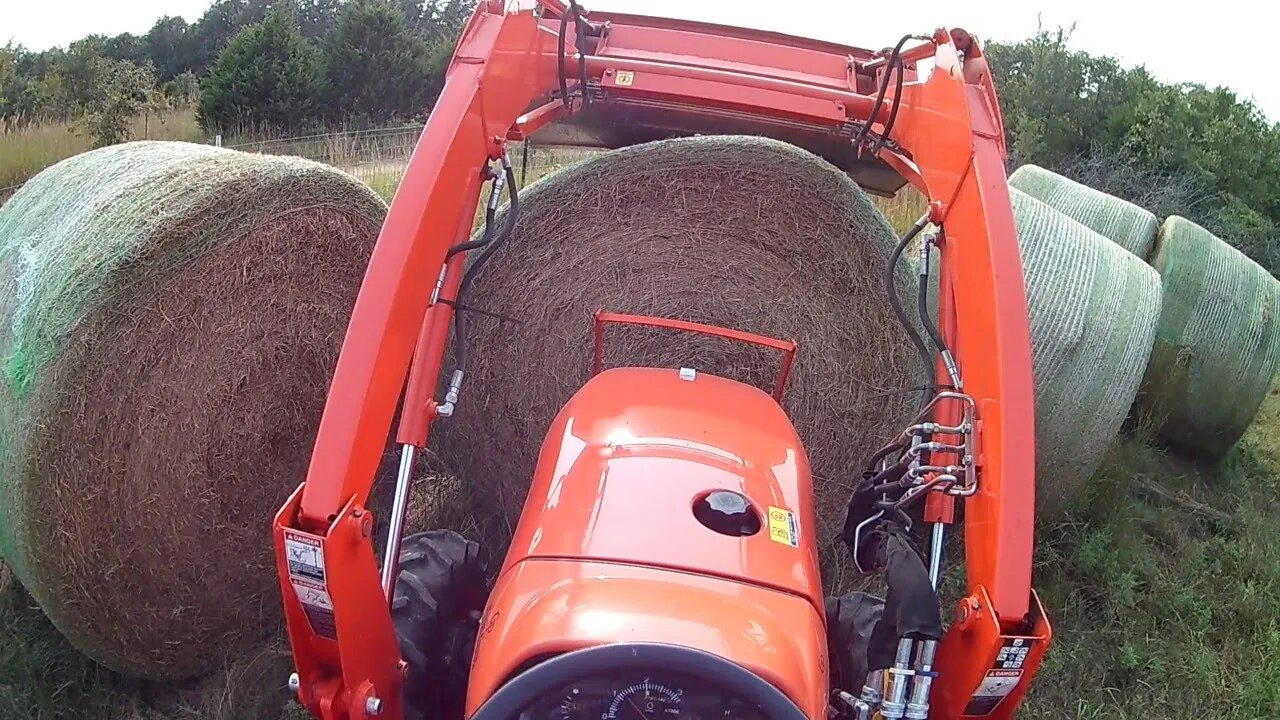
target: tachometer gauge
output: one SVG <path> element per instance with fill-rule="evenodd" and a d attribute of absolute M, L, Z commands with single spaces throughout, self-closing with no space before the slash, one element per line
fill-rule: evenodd
<path fill-rule="evenodd" d="M 594 720 L 600 716 L 607 697 L 602 697 L 600 693 L 573 687 L 564 696 L 555 712 L 551 717 L 555 720 Z"/>
<path fill-rule="evenodd" d="M 602 715 L 602 720 L 673 720 L 681 716 L 680 704 L 684 693 L 682 689 L 670 687 L 652 682 L 647 677 L 641 682 L 634 684 L 617 692 Z"/>

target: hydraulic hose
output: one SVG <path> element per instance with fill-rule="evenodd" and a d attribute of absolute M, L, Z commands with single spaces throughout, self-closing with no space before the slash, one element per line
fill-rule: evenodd
<path fill-rule="evenodd" d="M 484 265 L 492 256 L 509 238 L 514 230 L 519 209 L 519 196 L 513 168 L 508 158 L 503 155 L 503 171 L 509 195 L 509 205 L 502 228 L 494 235 L 490 232 L 496 212 L 492 209 L 487 211 L 485 237 L 492 236 L 491 240 L 483 242 L 481 253 L 476 259 L 464 272 L 454 299 L 454 329 L 456 370 L 455 375 L 465 369 L 466 359 L 466 324 L 464 299 L 473 281 Z"/>
<path fill-rule="evenodd" d="M 921 232 L 928 222 L 928 215 L 924 215 L 903 237 L 895 248 L 887 265 L 884 278 L 885 287 L 894 314 L 911 339 L 917 351 L 925 373 L 925 387 L 921 405 L 922 409 L 936 395 L 936 383 L 934 369 L 934 358 L 919 333 L 910 321 L 904 309 L 897 290 L 896 269 L 898 262 L 909 243 Z"/>
<path fill-rule="evenodd" d="M 887 61 L 884 78 L 881 83 L 870 113 L 853 141 L 853 148 L 859 148 L 869 135 L 872 124 L 883 106 L 891 75 L 897 70 L 898 74 L 897 88 L 900 95 L 902 84 L 902 67 L 900 55 L 902 48 L 908 40 L 915 39 L 929 40 L 929 37 L 908 34 L 901 37 L 891 52 Z M 880 144 L 886 139 L 896 117 L 896 110 L 899 98 L 895 95 L 894 102 L 894 107 L 884 133 L 881 137 Z"/>

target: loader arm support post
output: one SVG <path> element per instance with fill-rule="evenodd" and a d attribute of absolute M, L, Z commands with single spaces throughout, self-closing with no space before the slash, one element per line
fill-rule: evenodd
<path fill-rule="evenodd" d="M 942 273 L 938 320 L 969 394 L 977 403 L 979 490 L 965 501 L 966 576 L 970 594 L 960 601 L 952 624 L 939 648 L 932 717 L 963 718 L 989 673 L 1003 671 L 1002 650 L 1014 643 L 1029 648 L 1019 665 L 1020 683 L 993 709 L 974 713 L 1001 720 L 1012 717 L 1051 639 L 1051 629 L 1031 584 L 1035 495 L 1034 398 L 1029 324 L 1020 254 L 1004 168 L 1006 154 L 999 106 L 984 58 L 965 32 L 955 31 L 949 44 L 939 35 L 935 70 L 930 80 L 905 88 L 895 138 L 912 152 L 912 159 L 881 153 L 930 199 L 933 221 L 943 228 L 940 244 Z M 930 519 L 951 518 L 950 497 L 931 498 Z M 942 423 L 953 424 L 960 420 L 958 408 L 943 406 Z M 941 386 L 951 381 L 940 363 L 936 373 Z M 958 51 L 963 48 L 968 56 L 962 65 Z"/>
<path fill-rule="evenodd" d="M 968 576 L 971 586 L 984 585 L 1003 620 L 1018 621 L 1026 615 L 1029 601 L 1034 497 L 1034 439 L 1030 337 L 1021 262 L 1004 170 L 1003 134 L 993 109 L 994 95 L 985 85 L 939 81 L 962 72 L 953 42 L 939 45 L 936 77 L 905 90 L 896 135 L 902 145 L 911 150 L 918 175 L 899 159 L 895 161 L 933 202 L 933 220 L 945 230 L 940 240 L 944 291 L 939 303 L 943 330 L 969 393 L 979 405 L 981 481 L 978 494 L 967 501 L 966 518 Z M 952 381 L 940 366 L 937 381 L 944 387 Z M 947 108 L 945 113 L 929 113 L 926 108 Z"/>
<path fill-rule="evenodd" d="M 423 337 L 417 362 L 425 365 L 423 375 L 440 369 L 447 337 L 448 307 L 438 303 L 428 317 L 428 304 L 447 251 L 476 209 L 484 165 L 501 154 L 509 126 L 537 95 L 556 82 L 545 33 L 540 33 L 531 12 L 505 13 L 501 2 L 483 0 L 464 30 L 442 91 L 396 193 L 367 268 L 335 371 L 305 482 L 276 516 L 276 549 L 290 640 L 299 676 L 299 697 L 314 715 L 330 720 L 369 717 L 368 710 L 377 705 L 380 717 L 399 717 L 402 666 L 372 547 L 372 514 L 365 508 L 418 339 Z M 317 570 L 294 565 L 290 551 L 314 542 L 323 549 L 323 566 Z M 415 430 L 406 425 L 405 443 L 425 445 L 430 417 Z M 434 390 L 435 377 L 423 378 L 415 389 L 418 402 Z M 406 408 L 406 420 L 416 412 L 430 415 L 430 407 L 414 403 Z M 456 288 L 456 268 L 443 291 Z"/>
<path fill-rule="evenodd" d="M 476 181 L 487 160 L 498 155 L 508 127 L 547 83 L 539 81 L 538 66 L 545 57 L 530 13 L 489 14 L 483 4 L 465 30 L 447 76 L 446 84 L 410 160 L 376 244 L 347 331 L 317 437 L 301 507 L 302 522 L 313 527 L 327 524 L 333 512 L 353 496 L 364 502 L 371 487 L 434 284 L 461 219 L 474 213 L 479 186 Z M 441 355 L 444 339 L 429 352 Z"/>

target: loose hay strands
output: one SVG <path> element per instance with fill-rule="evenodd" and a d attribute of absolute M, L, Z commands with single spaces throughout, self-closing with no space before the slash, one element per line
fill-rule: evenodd
<path fill-rule="evenodd" d="M 1051 517 L 1079 493 L 1084 482 L 1096 471 L 1132 407 L 1151 349 L 1160 308 L 1159 278 L 1152 268 L 1096 232 L 1013 187 L 1010 192 L 1022 257 L 1032 344 L 1035 391 L 1038 512 Z"/>
<path fill-rule="evenodd" d="M 1009 178 L 1010 186 L 1022 191 L 1108 238 L 1141 259 L 1150 257 L 1159 224 L 1154 214 L 1139 206 L 1082 184 L 1035 165 L 1022 165 Z"/>
<path fill-rule="evenodd" d="M 512 317 L 506 321 L 474 314 L 469 319 L 467 380 L 456 416 L 440 425 L 434 439 L 443 457 L 470 483 L 480 487 L 511 524 L 521 508 L 543 435 L 558 409 L 590 376 L 593 313 L 599 309 L 692 320 L 799 341 L 799 355 L 784 404 L 807 449 L 813 469 L 822 537 L 830 538 L 841 520 L 850 489 L 870 453 L 905 426 L 919 393 L 895 392 L 920 383 L 919 363 L 903 330 L 893 320 L 881 279 L 896 237 L 865 194 L 840 171 L 814 156 L 786 144 L 755 138 L 712 136 L 650 143 L 602 155 L 545 178 L 522 194 L 520 216 L 512 238 L 478 276 L 467 304 Z M 607 364 L 688 367 L 770 388 L 778 367 L 776 355 L 693 334 L 619 328 L 606 336 Z M 904 263 L 898 277 L 905 298 L 911 277 Z M 489 543 L 504 546 L 508 537 L 490 537 Z"/>
<path fill-rule="evenodd" d="M 55 625 L 84 653 L 121 672 L 157 678 L 199 674 L 278 624 L 278 596 L 271 552 L 270 517 L 304 475 L 318 418 L 347 319 L 386 206 L 355 180 L 322 164 L 180 143 L 141 142 L 110 147 L 71 158 L 36 175 L 0 212 L 0 358 L 0 438 L 4 450 L 0 492 L 0 550 Z"/>
<path fill-rule="evenodd" d="M 1141 412 L 1158 427 L 1159 437 L 1167 444 L 1208 460 L 1221 459 L 1243 434 L 1262 402 L 1280 363 L 1280 335 L 1277 331 L 1276 316 L 1280 283 L 1253 260 L 1189 220 L 1174 215 L 1163 223 L 1152 263 L 1162 276 L 1164 301 L 1153 355 L 1145 376 L 1140 401 Z"/>

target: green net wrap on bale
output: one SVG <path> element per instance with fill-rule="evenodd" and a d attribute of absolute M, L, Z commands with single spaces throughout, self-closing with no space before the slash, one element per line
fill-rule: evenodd
<path fill-rule="evenodd" d="M 1082 184 L 1034 165 L 1022 165 L 1009 178 L 1010 186 L 1028 194 L 1116 243 L 1143 260 L 1150 256 L 1158 227 L 1158 221 L 1154 214 L 1139 206 Z"/>
<path fill-rule="evenodd" d="M 1023 262 L 1033 356 L 1036 416 L 1037 491 L 1039 512 L 1050 518 L 1075 496 L 1099 465 L 1130 411 L 1150 354 L 1160 307 L 1160 280 L 1152 268 L 1098 234 L 1042 202 L 1011 187 L 1010 194 Z"/>
<path fill-rule="evenodd" d="M 330 374 L 386 206 L 371 191 L 333 168 L 297 159 L 254 155 L 187 143 L 138 142 L 87 152 L 40 172 L 0 210 L 0 552 L 58 628 L 82 651 L 115 670 L 150 677 L 193 675 L 213 668 L 222 656 L 278 626 L 278 602 L 269 519 L 305 473 Z"/>
<path fill-rule="evenodd" d="M 515 233 L 478 275 L 465 304 L 511 317 L 504 321 L 474 313 L 468 316 L 466 385 L 456 414 L 432 436 L 443 457 L 471 484 L 481 487 L 509 524 L 518 516 L 545 431 L 559 408 L 590 377 L 593 313 L 600 309 L 698 321 L 798 341 L 799 353 L 783 403 L 804 442 L 813 468 L 821 530 L 827 538 L 837 529 L 852 486 L 870 453 L 904 427 L 920 394 L 901 390 L 920 383 L 919 362 L 904 332 L 893 320 L 881 279 L 896 237 L 865 194 L 839 170 L 794 146 L 758 138 L 712 136 L 650 143 L 604 154 L 547 177 L 524 192 Z M 606 333 L 606 364 L 693 368 L 771 389 L 778 367 L 778 355 L 691 334 L 620 328 Z M 904 293 L 912 279 L 904 263 L 899 278 Z"/>
<path fill-rule="evenodd" d="M 1140 414 L 1156 424 L 1160 438 L 1169 445 L 1210 460 L 1220 459 L 1240 438 L 1258 410 L 1280 362 L 1280 335 L 1277 331 L 1276 316 L 1280 283 L 1253 260 L 1189 220 L 1177 216 L 1168 218 L 1162 226 L 1152 262 L 1162 277 L 1164 298 L 1154 350 L 1144 381 L 1139 403 Z"/>

